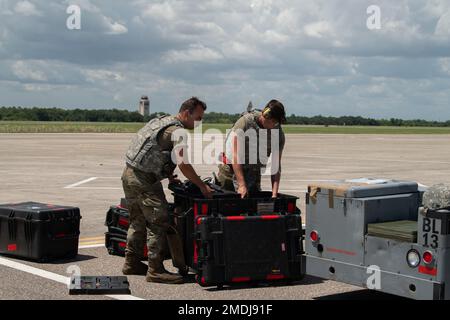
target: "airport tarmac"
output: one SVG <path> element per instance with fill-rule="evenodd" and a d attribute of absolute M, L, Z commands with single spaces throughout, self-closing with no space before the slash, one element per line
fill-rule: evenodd
<path fill-rule="evenodd" d="M 123 195 L 120 178 L 124 165 L 124 155 L 131 139 L 132 134 L 0 134 L 0 203 L 32 201 L 81 207 L 82 217 L 79 257 L 75 260 L 46 264 L 35 263 L 0 256 L 0 299 L 176 299 L 210 299 L 233 300 L 260 299 L 264 300 L 283 299 L 390 299 L 394 297 L 335 282 L 309 277 L 291 286 L 242 286 L 221 290 L 201 288 L 195 283 L 173 286 L 146 283 L 143 277 L 130 277 L 132 296 L 121 297 L 117 296 L 69 296 L 65 282 L 68 278 L 67 267 L 74 265 L 79 266 L 83 275 L 120 275 L 123 258 L 108 255 L 103 245 L 105 215 L 110 205 L 118 203 Z M 282 175 L 281 192 L 299 196 L 299 208 L 304 212 L 305 192 L 309 183 L 332 180 L 367 177 L 403 179 L 416 181 L 424 185 L 450 181 L 450 138 L 446 135 L 288 135 L 282 165 Z M 217 169 L 215 165 L 196 165 L 197 172 L 204 178 Z M 263 189 L 270 189 L 270 177 L 263 177 Z M 170 191 L 166 196 L 171 200 Z"/>

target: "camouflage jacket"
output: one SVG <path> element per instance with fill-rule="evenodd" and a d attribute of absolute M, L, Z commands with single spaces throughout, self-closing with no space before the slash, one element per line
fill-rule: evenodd
<path fill-rule="evenodd" d="M 183 124 L 175 117 L 171 116 L 164 116 L 158 118 L 152 119 L 145 127 L 140 130 L 134 138 L 130 146 L 126 155 L 126 163 L 133 168 L 134 168 L 146 173 L 153 173 L 158 180 L 162 180 L 171 176 L 177 165 L 172 161 L 171 152 L 173 150 L 163 150 L 158 142 L 158 138 L 159 134 L 169 127 L 174 126 L 184 128 Z"/>
<path fill-rule="evenodd" d="M 253 110 L 242 114 L 241 113 L 241 118 L 235 123 L 231 131 L 228 135 L 226 141 L 226 156 L 229 160 L 233 159 L 232 149 L 233 151 L 231 136 L 231 132 L 236 132 L 237 130 L 241 130 L 245 133 L 249 130 L 255 130 L 257 140 L 251 142 L 249 138 L 245 138 L 245 151 L 243 167 L 245 171 L 252 171 L 259 172 L 267 163 L 261 162 L 260 155 L 260 148 L 264 149 L 268 157 L 273 151 L 271 141 L 274 130 L 265 130 L 261 128 L 257 121 L 257 119 L 261 116 L 262 112 L 261 110 Z M 281 151 L 283 150 L 285 143 L 285 136 L 281 127 L 278 127 L 279 131 L 277 136 L 280 142 L 279 145 Z M 260 135 L 260 130 L 267 131 L 267 136 Z M 266 141 L 261 141 L 262 137 L 267 137 Z"/>

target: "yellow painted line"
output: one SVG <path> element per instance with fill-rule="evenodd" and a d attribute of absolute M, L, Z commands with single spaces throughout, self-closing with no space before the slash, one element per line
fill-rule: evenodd
<path fill-rule="evenodd" d="M 80 240 L 86 240 L 97 239 L 104 238 L 104 235 L 100 235 L 102 236 L 88 237 L 81 237 Z"/>
<path fill-rule="evenodd" d="M 97 237 L 88 237 L 84 238 L 84 237 L 79 239 L 79 241 L 85 241 L 98 240 L 103 239 L 106 237 L 104 236 L 99 236 Z"/>
<path fill-rule="evenodd" d="M 103 244 L 105 243 L 104 240 L 102 241 L 93 241 L 79 242 L 79 245 L 90 245 Z"/>
<path fill-rule="evenodd" d="M 92 242 L 103 242 L 106 240 L 104 239 L 99 239 L 95 240 L 82 240 L 78 241 L 81 243 Z"/>

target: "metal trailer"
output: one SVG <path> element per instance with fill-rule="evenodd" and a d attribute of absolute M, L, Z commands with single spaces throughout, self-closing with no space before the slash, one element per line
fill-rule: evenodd
<path fill-rule="evenodd" d="M 425 300 L 450 300 L 450 213 L 428 214 L 421 206 L 423 192 L 415 182 L 387 180 L 362 179 L 342 181 L 330 184 L 309 185 L 306 200 L 306 274 L 409 298 Z M 394 237 L 369 235 L 368 225 L 403 220 L 417 221 L 417 240 L 399 240 Z"/>

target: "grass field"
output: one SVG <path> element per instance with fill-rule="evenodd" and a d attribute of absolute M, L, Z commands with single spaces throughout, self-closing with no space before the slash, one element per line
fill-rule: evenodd
<path fill-rule="evenodd" d="M 133 133 L 138 131 L 144 124 L 140 123 L 104 123 L 82 122 L 44 122 L 22 121 L 0 121 L 0 133 Z M 328 127 L 322 126 L 311 126 L 287 125 L 283 127 L 285 132 L 289 134 L 450 134 L 450 127 L 438 128 L 440 127 L 380 127 L 358 126 L 332 126 Z M 232 126 L 228 124 L 203 124 L 203 131 L 214 128 L 224 132 Z"/>

